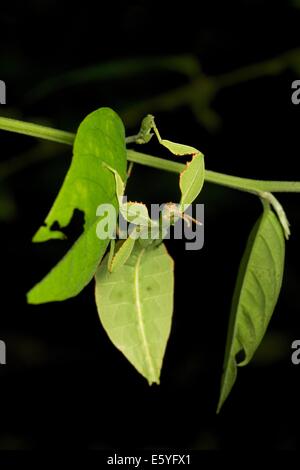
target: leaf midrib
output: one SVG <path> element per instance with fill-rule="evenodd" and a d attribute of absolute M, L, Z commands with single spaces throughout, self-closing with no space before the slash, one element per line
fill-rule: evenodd
<path fill-rule="evenodd" d="M 140 298 L 139 275 L 139 270 L 142 257 L 145 251 L 143 248 L 138 256 L 134 272 L 134 285 L 135 289 L 136 305 L 138 321 L 138 325 L 142 341 L 143 348 L 145 352 L 146 364 L 147 362 L 149 373 L 149 383 L 156 382 L 156 378 L 153 360 L 150 353 L 149 346 L 147 340 L 144 322 L 142 312 L 142 307 Z"/>

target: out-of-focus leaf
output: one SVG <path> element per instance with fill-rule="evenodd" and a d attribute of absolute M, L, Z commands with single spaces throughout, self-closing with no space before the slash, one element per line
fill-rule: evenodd
<path fill-rule="evenodd" d="M 159 70 L 163 70 L 180 73 L 189 77 L 193 77 L 200 73 L 200 67 L 197 58 L 188 54 L 183 55 L 174 55 L 158 57 L 142 58 L 142 57 L 123 59 L 70 71 L 62 75 L 50 78 L 40 84 L 32 90 L 28 96 L 28 100 L 38 100 L 67 87 L 86 83 L 117 79 L 125 79 L 140 75 L 145 75 L 152 71 Z"/>
<path fill-rule="evenodd" d="M 15 218 L 17 210 L 13 196 L 8 188 L 1 183 L 0 190 L 0 221 L 9 222 Z"/>

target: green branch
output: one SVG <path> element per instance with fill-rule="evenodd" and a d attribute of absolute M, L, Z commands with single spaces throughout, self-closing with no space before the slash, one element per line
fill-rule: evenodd
<path fill-rule="evenodd" d="M 263 191 L 272 192 L 300 192 L 300 182 L 288 181 L 264 181 L 238 177 L 212 171 L 206 170 L 205 179 L 208 182 L 248 192 L 259 193 Z M 2 117 L 0 117 L 0 129 L 7 131 L 18 133 L 55 142 L 71 145 L 74 143 L 75 134 L 35 124 Z M 156 157 L 130 149 L 127 149 L 128 161 L 170 172 L 180 173 L 185 168 L 184 164 Z M 0 163 L 0 177 L 8 176 L 5 171 L 8 162 Z M 18 160 L 14 158 L 15 162 L 15 171 L 24 166 L 19 164 Z M 13 173 L 14 168 L 10 164 L 10 170 L 9 174 Z M 131 136 L 126 140 L 131 141 Z"/>
<path fill-rule="evenodd" d="M 72 145 L 74 140 L 74 134 L 72 133 L 59 130 L 36 124 L 17 120 L 4 117 L 0 117 L 0 129 L 16 133 L 18 133 L 55 142 L 67 144 Z"/>

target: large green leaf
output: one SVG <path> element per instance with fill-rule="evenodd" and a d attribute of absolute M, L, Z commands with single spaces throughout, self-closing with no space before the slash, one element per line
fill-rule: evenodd
<path fill-rule="evenodd" d="M 261 341 L 264 335 L 274 310 L 281 288 L 284 264 L 285 246 L 284 234 L 280 222 L 267 204 L 263 213 L 255 225 L 248 240 L 245 252 L 242 259 L 239 271 L 233 299 L 226 346 L 224 365 L 218 409 L 219 411 L 230 392 L 237 376 L 237 366 L 243 366 L 249 363 Z"/>
<path fill-rule="evenodd" d="M 174 286 L 173 271 L 173 260 L 168 254 L 163 243 L 158 247 L 143 248 L 140 244 L 136 243 L 130 257 L 123 266 L 111 273 L 108 271 L 106 262 L 101 263 L 96 275 L 96 302 L 100 319 L 109 337 L 113 343 L 126 357 L 139 372 L 151 383 L 159 383 L 160 373 L 166 346 L 170 332 L 171 326 L 173 306 L 173 290 Z"/>
<path fill-rule="evenodd" d="M 118 204 L 115 192 L 115 183 L 113 174 L 102 162 L 112 167 L 125 179 L 126 173 L 126 158 L 125 131 L 121 120 L 115 112 L 108 108 L 101 108 L 86 117 L 80 125 L 75 139 L 73 160 L 59 193 L 45 221 L 32 240 L 39 243 L 53 238 L 61 239 L 65 237 L 60 229 L 53 230 L 53 225 L 58 223 L 61 229 L 69 224 L 75 208 L 84 212 L 84 232 L 60 262 L 51 270 L 49 274 L 28 293 L 28 302 L 33 303 L 39 303 L 63 300 L 78 294 L 92 278 L 107 247 L 109 240 L 100 240 L 96 234 L 96 227 L 97 223 L 96 210 L 100 204 L 108 203 L 113 204 L 117 211 Z"/>

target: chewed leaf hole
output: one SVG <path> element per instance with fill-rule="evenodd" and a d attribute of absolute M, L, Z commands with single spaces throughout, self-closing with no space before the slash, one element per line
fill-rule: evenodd
<path fill-rule="evenodd" d="M 63 227 L 61 227 L 59 223 L 56 221 L 51 225 L 50 230 L 53 231 L 59 231 L 63 233 L 70 241 L 74 241 L 83 233 L 84 221 L 85 221 L 84 212 L 78 209 L 74 209 L 74 210 L 71 221 L 70 222 L 67 226 Z"/>
<path fill-rule="evenodd" d="M 246 357 L 246 354 L 244 349 L 241 349 L 236 355 L 236 361 L 237 365 L 238 365 L 244 361 Z"/>

